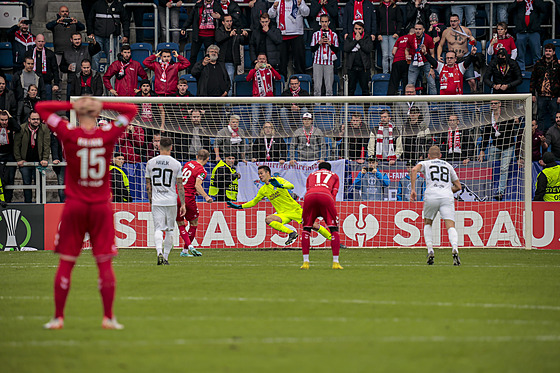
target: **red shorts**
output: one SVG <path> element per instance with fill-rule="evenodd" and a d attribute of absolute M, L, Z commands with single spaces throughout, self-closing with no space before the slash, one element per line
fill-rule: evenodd
<path fill-rule="evenodd" d="M 338 217 L 333 197 L 331 195 L 324 193 L 307 193 L 304 200 L 302 217 L 303 221 L 303 227 L 312 227 L 315 221 L 318 217 L 322 217 L 328 227 L 338 226 Z"/>
<path fill-rule="evenodd" d="M 185 220 L 189 222 L 194 220 L 198 218 L 199 214 L 199 212 L 195 198 L 186 198 L 185 201 L 186 209 L 186 213 L 184 217 L 180 217 L 180 210 L 181 204 L 179 198 L 177 201 L 177 214 L 176 221 L 181 221 Z"/>
<path fill-rule="evenodd" d="M 55 244 L 55 252 L 64 255 L 75 257 L 80 256 L 84 238 L 86 232 L 89 233 L 93 255 L 97 257 L 102 256 L 115 256 L 117 253 L 117 248 L 115 242 L 115 232 L 112 206 L 110 202 L 89 204 L 76 199 L 67 199 L 62 213 L 61 220 Z"/>

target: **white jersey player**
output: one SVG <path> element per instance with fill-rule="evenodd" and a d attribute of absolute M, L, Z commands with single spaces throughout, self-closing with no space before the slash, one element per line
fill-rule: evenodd
<path fill-rule="evenodd" d="M 160 155 L 153 158 L 148 161 L 146 171 L 146 177 L 148 197 L 151 205 L 155 232 L 154 237 L 158 258 L 157 265 L 169 265 L 168 258 L 170 252 L 173 246 L 173 231 L 177 214 L 177 198 L 179 197 L 181 205 L 180 210 L 181 217 L 186 213 L 185 200 L 185 195 L 182 180 L 182 167 L 180 163 L 170 155 L 172 147 L 172 140 L 169 138 L 162 138 L 160 142 Z"/>
<path fill-rule="evenodd" d="M 438 211 L 445 222 L 448 232 L 449 240 L 452 246 L 453 265 L 460 266 L 460 259 L 458 253 L 458 235 L 455 228 L 454 215 L 454 193 L 462 188 L 457 175 L 453 167 L 448 163 L 440 159 L 441 153 L 438 146 L 433 146 L 429 149 L 428 156 L 428 160 L 419 162 L 412 170 L 411 175 L 411 201 L 415 201 L 417 196 L 415 186 L 418 172 L 423 172 L 426 183 L 426 189 L 424 195 L 424 236 L 428 251 L 428 258 L 427 263 L 431 266 L 434 262 L 434 256 L 432 234 L 432 223 Z"/>

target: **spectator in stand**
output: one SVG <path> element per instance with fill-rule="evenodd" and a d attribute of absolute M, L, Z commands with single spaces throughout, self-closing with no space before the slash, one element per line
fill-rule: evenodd
<path fill-rule="evenodd" d="M 441 40 L 442 35 L 446 28 L 445 24 L 439 22 L 438 14 L 432 13 L 429 18 L 429 27 L 426 32 L 432 39 L 434 43 L 436 51 L 438 47 Z"/>
<path fill-rule="evenodd" d="M 287 145 L 283 138 L 276 133 L 274 126 L 272 122 L 265 122 L 260 132 L 260 136 L 253 140 L 252 149 L 252 162 L 278 162 L 283 165 L 286 161 Z"/>
<path fill-rule="evenodd" d="M 458 128 L 459 124 L 459 117 L 455 114 L 450 114 L 447 121 L 448 129 L 446 133 L 442 133 L 439 143 L 443 159 L 451 164 L 463 163 L 461 164 L 466 165 L 474 158 L 474 142 L 470 133 L 468 130 L 461 130 Z"/>
<path fill-rule="evenodd" d="M 148 56 L 143 62 L 146 67 L 154 72 L 155 79 L 154 88 L 155 93 L 159 96 L 175 96 L 180 71 L 188 68 L 190 64 L 186 58 L 178 54 L 175 50 L 164 49 L 155 54 Z M 177 62 L 173 62 L 171 57 L 172 53 L 177 60 Z M 159 57 L 159 62 L 155 59 Z"/>
<path fill-rule="evenodd" d="M 57 185 L 65 185 L 65 170 L 66 166 L 55 166 L 62 162 L 65 162 L 65 158 L 64 151 L 62 145 L 57 136 L 55 132 L 51 132 L 50 142 L 51 146 L 52 160 L 53 166 L 52 168 L 55 173 L 57 177 Z M 65 200 L 65 189 L 58 189 L 58 193 L 60 202 L 63 203 Z M 62 117 L 66 120 L 67 117 Z"/>
<path fill-rule="evenodd" d="M 381 43 L 382 55 L 382 68 L 384 74 L 389 74 L 393 61 L 393 56 L 392 51 L 396 41 L 403 27 L 403 18 L 401 9 L 397 7 L 395 0 L 381 1 L 376 10 L 378 30 L 377 40 Z"/>
<path fill-rule="evenodd" d="M 81 72 L 77 74 L 72 84 L 70 92 L 70 96 L 103 96 L 103 84 L 101 74 L 93 70 L 91 66 L 91 61 L 87 60 L 82 60 L 81 65 Z"/>
<path fill-rule="evenodd" d="M 516 33 L 516 43 L 518 51 L 517 61 L 521 70 L 524 71 L 527 65 L 532 65 L 537 60 L 541 58 L 541 42 L 540 35 L 542 20 L 547 12 L 547 8 L 542 0 L 515 0 L 509 4 L 508 11 L 511 14 Z M 526 53 L 527 43 L 531 51 L 534 60 L 526 61 Z"/>
<path fill-rule="evenodd" d="M 427 129 L 430 123 L 429 122 L 430 115 L 428 103 L 426 102 L 421 102 L 412 101 L 408 102 L 398 102 L 394 104 L 394 109 L 393 111 L 397 128 L 400 131 L 402 131 L 403 127 L 406 122 L 412 108 L 415 107 L 419 109 L 421 114 L 424 121 L 422 124 L 422 129 Z M 416 96 L 416 89 L 414 85 L 410 84 L 405 86 L 405 96 Z"/>
<path fill-rule="evenodd" d="M 405 176 L 400 179 L 398 183 L 397 196 L 397 201 L 410 201 L 411 187 L 411 180 L 410 176 L 412 169 L 415 165 L 410 159 L 406 163 L 406 168 L 407 172 Z M 423 197 L 425 189 L 425 180 L 422 176 L 418 174 L 415 187 L 416 187 L 417 196 L 416 201 L 423 201 Z"/>
<path fill-rule="evenodd" d="M 27 52 L 25 56 L 33 59 L 34 63 L 33 70 L 39 74 L 43 79 L 46 96 L 42 97 L 43 99 L 52 100 L 53 91 L 55 93 L 59 90 L 60 82 L 60 76 L 55 53 L 49 49 L 45 47 L 45 38 L 43 34 L 38 34 L 35 41 L 36 43 L 35 48 Z"/>
<path fill-rule="evenodd" d="M 134 16 L 135 35 L 136 39 L 135 40 L 136 43 L 144 43 L 144 30 L 140 28 L 144 26 L 143 19 L 144 13 L 153 13 L 155 9 L 150 5 L 155 4 L 153 0 L 122 0 L 123 5 L 130 3 L 142 3 L 151 4 L 148 6 L 124 6 L 125 11 L 131 23 Z M 178 19 L 176 28 L 178 28 Z"/>
<path fill-rule="evenodd" d="M 102 50 L 105 52 L 108 64 L 112 63 L 114 59 L 112 52 L 116 53 L 120 41 L 124 44 L 128 43 L 130 35 L 130 20 L 127 13 L 121 3 L 117 0 L 97 0 L 93 5 L 88 17 L 86 20 L 88 34 L 90 39 L 95 39 L 100 45 Z M 100 52 L 93 57 L 94 65 L 94 69 L 98 70 L 101 57 Z M 113 42 L 111 46 L 111 35 Z"/>
<path fill-rule="evenodd" d="M 219 54 L 220 48 L 215 45 L 210 45 L 207 50 L 207 54 L 204 59 L 196 63 L 192 70 L 192 74 L 197 80 L 198 85 L 197 92 L 197 96 L 202 97 L 223 97 L 227 96 L 231 85 L 229 77 L 224 63 L 219 61 Z"/>
<path fill-rule="evenodd" d="M 558 109 L 558 104 L 560 104 L 560 64 L 555 53 L 555 46 L 551 43 L 544 45 L 544 56 L 536 62 L 531 76 L 530 87 L 533 103 L 537 102 L 537 107 L 539 130 L 545 132 L 553 125 L 554 117 Z"/>
<path fill-rule="evenodd" d="M 388 161 L 388 165 L 393 165 L 397 162 L 396 144 L 393 140 L 397 138 L 397 130 L 392 122 L 389 110 L 382 110 L 380 114 L 380 120 L 377 132 L 371 132 L 369 138 L 369 142 L 367 147 L 368 151 L 368 156 L 371 158 L 375 158 L 380 161 Z"/>
<path fill-rule="evenodd" d="M 538 129 L 537 119 L 532 119 L 532 162 L 537 162 L 543 166 L 542 159 L 542 154 L 547 151 L 548 145 L 546 139 L 543 132 Z M 523 168 L 525 161 L 524 160 L 523 153 L 524 155 L 523 142 L 521 141 L 517 141 L 516 146 L 516 153 L 515 155 L 518 160 L 518 165 Z"/>
<path fill-rule="evenodd" d="M 320 23 L 320 17 L 324 14 L 328 15 L 330 20 L 330 27 L 335 33 L 338 26 L 338 12 L 339 12 L 337 0 L 311 0 L 310 5 L 310 12 L 307 18 L 308 23 L 313 32 L 317 31 L 321 28 Z"/>
<path fill-rule="evenodd" d="M 42 99 L 38 96 L 38 89 L 36 85 L 32 84 L 28 88 L 27 94 L 23 100 L 18 102 L 18 108 L 17 115 L 16 120 L 17 118 L 18 123 L 23 123 L 27 122 L 30 114 L 35 111 L 35 107 L 36 103 Z"/>
<path fill-rule="evenodd" d="M 444 45 L 447 45 L 448 51 L 454 51 L 456 54 L 457 60 L 460 61 L 468 55 L 468 43 L 472 46 L 476 46 L 476 39 L 472 36 L 472 32 L 469 28 L 461 26 L 460 17 L 456 14 L 452 14 L 450 17 L 450 25 L 442 34 L 441 40 L 437 48 L 436 57 L 440 62 L 444 62 L 444 56 L 442 53 Z M 466 79 L 473 93 L 477 91 L 477 85 L 474 70 L 474 66 L 471 65 L 464 74 L 464 79 Z"/>
<path fill-rule="evenodd" d="M 550 147 L 549 150 L 555 155 L 556 159 L 560 159 L 560 112 L 557 112 L 555 118 L 555 125 L 549 128 L 546 133 L 546 144 Z"/>
<path fill-rule="evenodd" d="M 267 61 L 267 57 L 263 54 L 259 54 L 254 68 L 250 70 L 246 78 L 248 82 L 253 81 L 253 89 L 252 91 L 253 97 L 270 97 L 274 96 L 274 80 L 281 80 L 281 76 Z M 263 104 L 251 103 L 252 116 L 251 127 L 252 136 L 258 136 L 259 130 L 259 121 L 261 108 L 264 110 L 265 121 L 272 122 L 273 104 L 271 103 Z"/>
<path fill-rule="evenodd" d="M 375 157 L 368 159 L 368 166 L 362 168 L 361 172 L 357 175 L 353 183 L 356 192 L 359 192 L 359 196 L 355 196 L 355 200 L 370 201 L 383 201 L 385 196 L 385 189 L 389 186 L 390 182 L 388 175 L 378 170 L 378 161 Z"/>
<path fill-rule="evenodd" d="M 492 89 L 492 93 L 496 94 L 513 93 L 517 93 L 517 88 L 522 82 L 522 76 L 520 68 L 517 62 L 509 57 L 504 47 L 497 52 L 495 59 L 491 60 L 485 71 L 483 80 L 486 85 Z"/>
<path fill-rule="evenodd" d="M 10 111 L 3 109 L 0 112 L 0 162 L 15 162 L 14 151 L 14 140 L 15 134 L 19 132 L 21 128 L 19 124 L 15 118 L 11 116 Z M 9 185 L 13 185 L 14 183 L 16 167 L 11 166 L 7 166 L 5 176 L 2 180 L 3 186 Z M 5 201 L 9 204 L 12 200 L 13 190 L 4 188 L 4 193 Z"/>
<path fill-rule="evenodd" d="M 166 27 L 167 7 L 169 10 L 169 29 L 179 29 L 179 25 L 180 9 L 183 5 L 183 1 L 179 0 L 158 0 L 158 14 L 160 29 L 160 35 L 162 35 L 162 40 L 167 40 Z M 179 44 L 180 32 L 178 31 L 170 31 L 171 38 L 171 42 Z"/>
<path fill-rule="evenodd" d="M 260 23 L 259 27 L 252 32 L 249 45 L 250 49 L 250 58 L 253 63 L 257 63 L 257 56 L 262 53 L 266 54 L 269 64 L 277 70 L 279 69 L 280 63 L 280 49 L 282 42 L 282 33 L 276 26 L 275 22 L 271 22 L 269 14 L 265 12 L 261 14 L 259 19 Z"/>
<path fill-rule="evenodd" d="M 125 162 L 134 164 L 142 162 L 141 150 L 144 146 L 145 136 L 144 129 L 136 125 L 129 124 L 124 132 L 118 140 L 117 143 L 119 151 L 124 155 Z"/>
<path fill-rule="evenodd" d="M 247 31 L 239 28 L 235 29 L 233 27 L 233 17 L 229 14 L 224 14 L 222 24 L 216 31 L 216 42 L 220 49 L 219 60 L 224 63 L 230 80 L 230 86 L 233 87 L 233 80 L 236 68 L 241 64 L 241 58 L 240 45 L 244 45 L 248 44 L 249 39 Z M 230 97 L 232 93 L 231 87 L 228 93 Z"/>
<path fill-rule="evenodd" d="M 415 37 L 415 32 L 414 28 L 411 28 L 408 34 L 398 38 L 392 51 L 393 57 L 393 64 L 391 70 L 390 79 L 389 81 L 387 95 L 397 95 L 399 86 L 406 86 L 408 83 L 408 72 L 411 59 L 408 54 L 407 45 L 410 39 Z"/>
<path fill-rule="evenodd" d="M 23 100 L 27 93 L 28 87 L 32 84 L 39 88 L 39 97 L 45 97 L 44 81 L 41 75 L 33 70 L 34 64 L 34 60 L 30 57 L 26 57 L 24 61 L 24 69 L 19 71 L 15 73 L 12 79 L 12 90 L 14 91 L 15 97 L 18 102 Z"/>
<path fill-rule="evenodd" d="M 162 135 L 161 132 L 155 132 L 152 137 L 152 142 L 148 143 L 146 151 L 146 156 L 145 158 L 149 160 L 150 159 L 159 155 L 160 155 L 160 143 Z M 174 146 L 174 148 L 174 155 L 176 158 L 179 152 L 175 148 Z"/>
<path fill-rule="evenodd" d="M 326 96 L 333 96 L 334 68 L 334 62 L 337 58 L 336 54 L 339 48 L 338 36 L 329 27 L 330 22 L 328 14 L 323 14 L 320 19 L 321 29 L 313 34 L 311 44 L 311 52 L 314 54 L 313 59 L 313 70 L 314 96 L 321 96 L 321 92 L 323 85 L 323 79 L 325 86 Z"/>
<path fill-rule="evenodd" d="M 298 128 L 294 133 L 290 145 L 290 153 L 289 158 L 291 167 L 299 161 L 318 161 L 319 163 L 326 159 L 327 152 L 324 134 L 320 128 L 314 127 L 313 122 L 313 117 L 311 113 L 307 112 L 302 115 L 302 127 Z"/>
<path fill-rule="evenodd" d="M 228 125 L 217 132 L 214 145 L 215 161 L 221 161 L 224 154 L 234 156 L 237 160 L 241 160 L 246 163 L 247 145 L 246 143 L 247 135 L 244 130 L 239 128 L 240 117 L 237 115 L 231 115 Z"/>
<path fill-rule="evenodd" d="M 117 202 L 122 203 L 133 202 L 130 194 L 129 181 L 128 176 L 122 167 L 125 162 L 125 158 L 123 154 L 119 152 L 114 153 L 112 163 L 109 167 L 110 174 L 111 180 L 111 186 L 112 202 Z"/>
<path fill-rule="evenodd" d="M 90 0 L 81 0 L 81 6 L 85 20 L 87 20 L 89 19 L 89 15 L 93 6 L 93 4 L 94 2 Z"/>
<path fill-rule="evenodd" d="M 241 16 L 241 10 L 239 6 L 236 1 L 224 0 L 215 0 L 213 7 L 215 12 L 219 14 L 219 16 L 217 19 L 223 23 L 223 21 L 226 15 L 230 15 L 232 18 L 232 25 L 233 29 L 239 29 L 243 27 Z"/>
<path fill-rule="evenodd" d="M 411 160 L 415 163 L 424 159 L 429 143 L 429 128 L 424 127 L 423 123 L 425 118 L 417 106 L 413 106 L 410 110 L 401 132 L 402 135 L 398 141 L 397 147 L 400 148 L 402 144 L 402 160 Z M 401 157 L 400 150 L 396 151 L 397 157 Z"/>
<path fill-rule="evenodd" d="M 416 24 L 420 23 L 423 25 L 430 25 L 429 18 L 432 12 L 431 11 L 430 5 L 427 0 L 409 0 L 406 6 L 406 12 L 405 10 L 406 18 L 405 23 L 404 30 L 409 30 L 415 27 Z"/>
<path fill-rule="evenodd" d="M 463 4 L 459 5 L 451 5 L 451 13 L 458 15 L 460 23 L 462 22 L 464 14 L 464 18 L 466 27 L 471 28 L 476 26 L 476 5 L 468 5 Z"/>
<path fill-rule="evenodd" d="M 39 162 L 41 167 L 47 167 L 49 159 L 51 155 L 50 142 L 50 132 L 46 124 L 42 123 L 38 112 L 32 112 L 28 118 L 28 122 L 23 124 L 20 131 L 15 134 L 14 139 L 14 156 L 21 174 L 24 185 L 32 185 L 35 178 L 36 171 L 36 166 L 25 166 L 25 162 Z M 32 189 L 24 189 L 24 203 L 32 203 Z M 39 174 L 42 175 L 41 171 Z"/>
<path fill-rule="evenodd" d="M 280 31 L 281 31 L 283 40 L 280 46 L 280 62 L 279 71 L 282 76 L 286 77 L 288 73 L 288 61 L 290 56 L 293 58 L 294 74 L 301 74 L 305 73 L 305 52 L 304 29 L 304 17 L 309 16 L 310 10 L 304 0 L 276 0 L 268 11 L 271 18 L 276 18 L 276 22 Z"/>
<path fill-rule="evenodd" d="M 17 101 L 15 97 L 14 92 L 8 89 L 6 82 L 6 78 L 4 76 L 0 76 L 0 110 L 7 110 L 12 118 L 16 119 L 17 115 Z"/>
<path fill-rule="evenodd" d="M 345 60 L 345 65 L 348 76 L 348 93 L 350 96 L 355 95 L 357 84 L 359 84 L 362 90 L 362 96 L 370 96 L 369 84 L 371 77 L 371 53 L 373 49 L 373 42 L 371 37 L 364 30 L 364 24 L 358 20 L 353 26 L 353 33 L 346 35 L 344 44 Z"/>
<path fill-rule="evenodd" d="M 488 23 L 491 24 L 503 23 L 508 24 L 508 5 L 510 4 L 504 3 L 493 3 L 493 10 L 492 19 L 490 22 L 490 4 L 486 3 L 485 6 L 485 10 L 488 17 Z"/>
<path fill-rule="evenodd" d="M 352 29 L 355 33 L 354 26 L 357 23 L 361 23 L 363 30 L 362 35 L 367 35 L 371 40 L 373 42 L 377 33 L 377 18 L 375 14 L 375 9 L 372 3 L 368 1 L 349 0 L 346 4 L 344 8 L 342 25 L 344 38 L 346 40 L 348 36 L 352 36 Z"/>
<path fill-rule="evenodd" d="M 368 152 L 369 130 L 366 123 L 364 122 L 362 113 L 354 112 L 350 116 L 350 121 L 346 124 L 341 125 L 338 132 L 338 137 L 334 139 L 341 144 L 339 150 L 338 157 L 345 158 L 356 162 L 360 164 L 365 162 Z M 346 144 L 348 144 L 348 153 L 346 156 Z"/>
<path fill-rule="evenodd" d="M 516 60 L 518 52 L 514 39 L 507 31 L 507 24 L 503 22 L 497 23 L 496 32 L 488 45 L 487 54 L 492 56 L 496 55 L 499 49 L 504 48 L 510 57 L 514 60 Z"/>
<path fill-rule="evenodd" d="M 188 81 L 184 78 L 180 78 L 178 82 L 177 87 L 176 97 L 194 97 L 195 95 L 188 90 Z"/>
<path fill-rule="evenodd" d="M 433 95 L 437 94 L 437 91 L 435 83 L 435 74 L 427 60 L 426 56 L 422 54 L 422 46 L 424 46 L 429 54 L 434 58 L 434 49 L 435 47 L 432 38 L 424 32 L 425 30 L 423 24 L 415 24 L 415 37 L 409 38 L 407 46 L 407 54 L 411 61 L 408 73 L 408 84 L 416 85 L 416 81 L 420 73 L 422 72 L 426 78 L 428 83 L 428 94 Z"/>
<path fill-rule="evenodd" d="M 26 53 L 35 47 L 35 37 L 29 30 L 31 22 L 26 16 L 19 19 L 18 24 L 11 27 L 8 31 L 8 40 L 12 45 L 12 49 L 14 69 L 14 73 L 22 70 Z"/>
<path fill-rule="evenodd" d="M 303 113 L 309 111 L 306 107 L 299 103 L 297 99 L 294 99 L 295 102 L 288 104 L 281 104 L 280 113 L 280 117 L 283 128 L 290 135 L 294 129 L 299 125 Z M 289 80 L 289 88 L 282 92 L 281 96 L 288 97 L 309 97 L 309 92 L 301 88 L 301 84 L 298 77 L 294 75 Z"/>
<path fill-rule="evenodd" d="M 463 95 L 463 78 L 467 69 L 472 62 L 472 57 L 477 51 L 476 46 L 473 46 L 470 54 L 461 62 L 457 64 L 457 57 L 455 51 L 447 51 L 445 59 L 445 64 L 437 60 L 427 52 L 425 45 L 422 45 L 421 50 L 422 54 L 426 57 L 431 66 L 438 72 L 440 84 L 440 95 Z"/>
<path fill-rule="evenodd" d="M 198 0 L 182 27 L 181 35 L 186 36 L 186 29 L 192 27 L 192 31 L 191 40 L 192 38 L 190 61 L 191 69 L 194 69 L 194 65 L 198 62 L 197 59 L 201 46 L 204 45 L 208 53 L 209 47 L 215 43 L 215 31 L 218 26 L 217 20 L 221 15 L 215 11 L 213 6 L 214 0 Z"/>
<path fill-rule="evenodd" d="M 165 122 L 165 113 L 163 107 L 159 105 L 146 102 L 144 102 L 139 109 L 137 118 L 141 120 L 145 127 L 150 128 L 164 128 Z M 150 81 L 147 79 L 143 79 L 140 83 L 140 91 L 135 95 L 138 97 L 158 97 L 152 89 Z M 160 115 L 156 115 L 155 110 L 156 106 L 158 110 Z"/>
<path fill-rule="evenodd" d="M 533 201 L 537 201 L 560 202 L 560 165 L 557 164 L 557 158 L 551 153 L 547 152 L 543 157 L 544 169 L 539 173 L 535 187 L 535 193 Z"/>
<path fill-rule="evenodd" d="M 69 9 L 66 5 L 62 5 L 59 9 L 56 19 L 47 23 L 46 25 L 46 29 L 51 31 L 53 35 L 54 52 L 57 60 L 57 64 L 60 65 L 64 52 L 65 51 L 71 48 L 72 42 L 71 44 L 72 35 L 85 30 L 85 25 L 69 15 Z"/>
<path fill-rule="evenodd" d="M 191 159 L 196 159 L 196 156 L 199 150 L 204 149 L 210 149 L 211 147 L 209 133 L 208 128 L 208 124 L 201 110 L 197 108 L 195 108 L 191 111 L 190 115 L 188 127 L 189 133 L 191 134 L 188 147 L 188 151 L 187 156 Z"/>
<path fill-rule="evenodd" d="M 140 63 L 131 58 L 131 49 L 130 45 L 123 45 L 117 57 L 117 61 L 113 62 L 107 69 L 103 77 L 103 83 L 106 89 L 114 96 L 135 96 L 138 91 L 137 86 L 139 78 L 144 79 L 149 79 L 144 69 Z M 114 75 L 115 79 L 115 84 L 114 89 L 111 83 L 111 79 Z"/>
<path fill-rule="evenodd" d="M 269 2 L 266 0 L 251 0 L 248 4 L 250 11 L 250 22 L 248 22 L 250 29 L 254 31 L 258 29 L 261 25 L 260 24 L 260 18 L 264 13 L 268 14 Z M 337 12 L 338 10 L 338 2 L 337 4 Z"/>
<path fill-rule="evenodd" d="M 506 117 L 502 107 L 502 101 L 494 100 L 490 102 L 491 108 L 490 115 L 485 120 L 488 124 L 483 129 L 482 141 L 478 157 L 479 162 L 483 161 L 485 157 L 485 151 L 488 150 L 487 160 L 490 162 L 500 159 L 500 172 L 498 189 L 494 197 L 495 200 L 499 201 L 503 200 L 507 185 L 509 169 L 514 157 L 515 147 L 515 138 L 518 132 L 515 119 L 510 119 Z M 492 140 L 492 144 L 490 146 L 490 140 Z"/>
<path fill-rule="evenodd" d="M 68 74 L 67 83 L 67 100 L 69 100 L 71 87 L 74 79 L 81 66 L 81 62 L 86 59 L 91 61 L 93 56 L 102 50 L 100 44 L 93 39 L 91 41 L 88 45 L 82 45 L 82 37 L 80 33 L 74 33 L 71 37 L 71 47 L 63 52 L 63 56 L 60 65 L 60 71 Z"/>

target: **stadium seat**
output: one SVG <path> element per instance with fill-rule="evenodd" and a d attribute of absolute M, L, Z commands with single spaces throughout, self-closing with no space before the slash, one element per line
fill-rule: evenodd
<path fill-rule="evenodd" d="M 100 51 L 100 60 L 98 68 L 98 71 L 103 74 L 104 73 L 106 72 L 108 65 L 108 59 L 104 51 Z M 105 61 L 106 62 L 101 62 L 101 61 Z"/>
<path fill-rule="evenodd" d="M 547 39 L 542 43 L 543 47 L 543 56 L 544 54 L 544 45 L 551 43 L 555 45 L 555 48 L 556 58 L 560 58 L 560 39 Z"/>
<path fill-rule="evenodd" d="M 184 48 L 183 54 L 185 57 L 186 58 L 190 60 L 191 50 L 192 45 L 191 43 L 187 43 Z M 204 56 L 205 50 L 205 48 L 203 44 L 200 49 L 197 57 L 197 61 L 202 60 Z"/>
<path fill-rule="evenodd" d="M 168 49 L 177 51 L 178 54 L 179 52 L 179 45 L 176 43 L 171 43 L 173 42 L 168 43 L 162 42 L 164 43 L 159 43 L 157 46 L 156 51 L 160 51 L 164 49 Z"/>
<path fill-rule="evenodd" d="M 13 75 L 11 74 L 5 74 L 6 85 L 9 87 L 11 87 L 11 84 Z"/>
<path fill-rule="evenodd" d="M 305 69 L 308 70 L 312 69 L 313 65 L 313 55 L 309 46 L 306 46 L 305 49 Z"/>
<path fill-rule="evenodd" d="M 143 63 L 144 59 L 153 54 L 153 52 L 152 45 L 148 43 L 135 43 L 130 46 L 131 48 L 131 58 L 136 61 L 137 61 L 141 64 L 144 69 L 145 67 Z"/>
<path fill-rule="evenodd" d="M 3 42 L 1 43 L 0 44 L 0 68 L 5 69 L 9 69 L 13 68 L 13 61 L 12 46 L 10 42 Z"/>
<path fill-rule="evenodd" d="M 197 80 L 190 74 L 185 74 L 180 76 L 181 79 L 186 79 L 188 83 L 188 89 L 192 94 L 196 96 L 197 94 Z"/>
<path fill-rule="evenodd" d="M 371 81 L 371 87 L 372 95 L 375 96 L 385 96 L 387 95 L 389 79 L 390 78 L 390 74 L 376 74 L 372 76 Z"/>
<path fill-rule="evenodd" d="M 281 80 L 275 80 L 274 83 L 274 95 L 276 96 L 280 96 L 284 89 L 285 85 L 285 80 L 283 76 L 281 74 Z"/>
<path fill-rule="evenodd" d="M 334 75 L 333 88 L 333 96 L 338 96 L 339 89 L 340 85 L 340 79 L 339 75 L 335 73 Z"/>
<path fill-rule="evenodd" d="M 387 105 L 371 105 L 368 110 L 368 127 L 369 129 L 373 129 L 379 124 L 380 120 L 380 115 L 383 110 L 389 110 L 390 113 L 391 111 L 391 107 Z"/>
<path fill-rule="evenodd" d="M 324 132 L 329 132 L 334 130 L 335 126 L 335 108 L 331 105 L 315 105 L 314 108 L 314 124 Z"/>
<path fill-rule="evenodd" d="M 50 42 L 49 43 L 45 43 L 45 48 L 47 48 L 53 50 L 54 48 L 54 43 Z"/>
<path fill-rule="evenodd" d="M 347 110 L 348 113 L 347 118 L 345 122 L 350 122 L 352 113 L 359 112 L 362 116 L 362 118 L 365 118 L 365 113 L 363 105 L 348 105 Z M 341 111 L 341 117 L 342 117 L 345 110 L 345 106 L 342 106 Z"/>
<path fill-rule="evenodd" d="M 143 16 L 143 27 L 147 27 L 151 28 L 149 29 L 144 30 L 144 40 L 145 40 L 149 41 L 154 40 L 154 14 L 152 13 L 145 13 Z"/>
<path fill-rule="evenodd" d="M 238 97 L 252 97 L 253 82 L 247 82 L 246 80 L 247 74 L 242 74 L 244 75 L 238 75 L 234 77 L 234 79 L 233 96 Z"/>
<path fill-rule="evenodd" d="M 244 48 L 244 68 L 245 70 L 249 70 L 253 68 L 253 61 L 251 61 L 249 45 L 245 45 Z"/>
<path fill-rule="evenodd" d="M 520 93 L 530 93 L 530 82 L 532 73 L 528 71 L 522 71 L 522 82 L 517 88 L 517 92 Z"/>
<path fill-rule="evenodd" d="M 312 89 L 312 76 L 307 74 L 295 74 L 291 76 L 297 76 L 300 81 L 301 90 L 302 89 L 307 90 L 310 94 L 311 96 L 313 93 L 311 89 Z"/>

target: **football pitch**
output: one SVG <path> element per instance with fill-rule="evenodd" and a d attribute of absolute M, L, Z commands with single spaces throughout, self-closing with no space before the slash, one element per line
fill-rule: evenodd
<path fill-rule="evenodd" d="M 0 265 L 3 283 L 0 289 L 0 370 L 7 372 L 335 372 L 560 372 L 560 251 L 534 251 L 499 249 L 461 249 L 462 267 L 453 267 L 450 249 L 436 251 L 435 266 L 426 266 L 424 249 L 350 249 L 341 251 L 342 271 L 332 270 L 330 250 L 311 251 L 311 270 L 301 271 L 301 252 L 294 250 L 205 250 L 202 257 L 180 258 L 177 248 L 170 255 L 170 266 L 156 266 L 155 250 L 121 250 L 114 262 L 117 277 L 116 316 L 126 329 L 119 331 L 101 329 L 102 308 L 97 286 L 97 269 L 90 252 L 83 254 L 74 270 L 63 330 L 43 330 L 42 326 L 53 314 L 52 285 L 58 257 L 49 252 L 0 252 Z"/>

